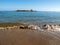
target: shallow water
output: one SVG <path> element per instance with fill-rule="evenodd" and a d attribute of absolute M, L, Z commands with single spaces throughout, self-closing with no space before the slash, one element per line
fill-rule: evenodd
<path fill-rule="evenodd" d="M 0 23 L 15 22 L 25 23 L 32 24 L 60 24 L 60 12 L 51 12 L 45 11 L 33 12 L 22 12 L 10 11 L 0 11 Z"/>

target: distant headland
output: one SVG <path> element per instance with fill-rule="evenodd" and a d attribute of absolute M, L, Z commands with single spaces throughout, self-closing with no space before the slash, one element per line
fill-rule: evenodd
<path fill-rule="evenodd" d="M 32 10 L 16 10 L 16 12 L 35 12 L 37 11 L 30 9 Z"/>

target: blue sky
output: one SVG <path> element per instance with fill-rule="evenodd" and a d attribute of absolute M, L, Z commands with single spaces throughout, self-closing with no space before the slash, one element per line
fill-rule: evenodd
<path fill-rule="evenodd" d="M 23 9 L 31 9 L 43 11 L 60 11 L 60 0 L 0 0 L 0 10 L 10 10 Z"/>

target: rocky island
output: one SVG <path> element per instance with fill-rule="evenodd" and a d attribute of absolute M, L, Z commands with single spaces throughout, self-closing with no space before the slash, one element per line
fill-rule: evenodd
<path fill-rule="evenodd" d="M 32 10 L 16 10 L 16 12 L 35 12 L 37 11 L 30 9 Z"/>

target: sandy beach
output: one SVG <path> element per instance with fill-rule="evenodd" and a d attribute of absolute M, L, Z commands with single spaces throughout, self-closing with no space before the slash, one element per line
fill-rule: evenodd
<path fill-rule="evenodd" d="M 56 31 L 48 30 L 48 29 L 50 29 L 50 27 L 52 27 L 51 25 L 49 26 L 49 25 L 44 25 L 42 26 L 44 30 L 45 29 L 43 32 L 42 30 L 36 30 L 41 28 L 39 28 L 39 26 L 35 26 L 35 25 L 28 25 L 28 24 L 19 24 L 19 23 L 2 23 L 0 24 L 0 45 L 60 45 L 60 31 L 57 31 L 57 30 Z M 53 26 L 55 28 L 57 27 L 57 28 L 60 27 L 60 26 L 57 26 L 55 25 Z M 27 25 L 28 27 L 26 27 Z M 33 29 L 35 29 L 33 30 Z M 31 29 L 30 28 L 31 28 Z M 51 29 L 52 29 L 52 28 Z M 47 30 L 46 30 L 47 29 Z"/>
<path fill-rule="evenodd" d="M 50 32 L 46 31 L 42 31 L 34 30 L 20 29 L 21 30 L 5 30 L 7 31 L 0 30 L 0 45 L 60 45 L 60 32 L 54 32 L 48 31 Z"/>

